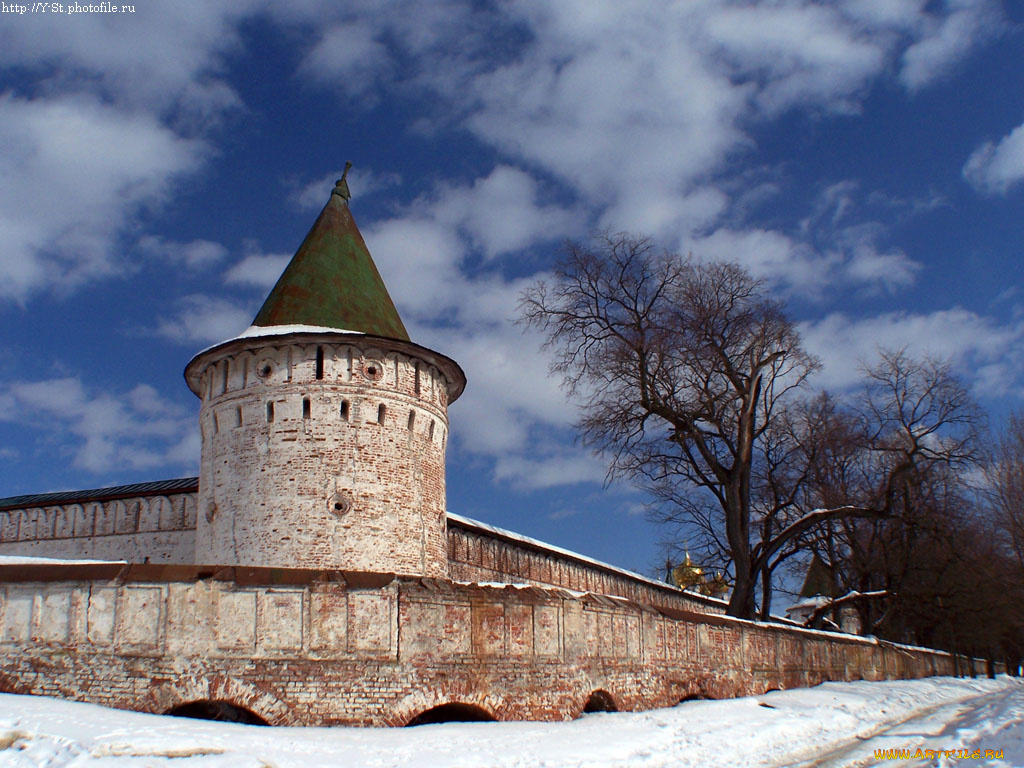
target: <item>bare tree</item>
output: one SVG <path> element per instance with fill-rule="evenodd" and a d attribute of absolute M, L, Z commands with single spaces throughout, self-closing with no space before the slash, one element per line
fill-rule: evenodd
<path fill-rule="evenodd" d="M 831 569 L 843 594 L 838 600 L 856 605 L 864 632 L 885 634 L 893 639 L 925 642 L 930 617 L 940 616 L 935 604 L 945 596 L 947 606 L 958 591 L 952 587 L 967 561 L 955 544 L 961 532 L 972 532 L 974 512 L 964 475 L 978 463 L 982 414 L 947 362 L 912 358 L 904 351 L 881 351 L 879 362 L 865 371 L 865 383 L 854 408 L 839 417 L 829 431 L 829 448 L 820 454 L 820 462 L 805 489 L 809 496 L 806 505 L 845 503 L 876 510 L 878 515 L 837 519 L 810 534 L 808 544 Z"/>
<path fill-rule="evenodd" d="M 1024 575 L 1024 416 L 1011 413 L 1005 430 L 998 440 L 995 450 L 986 467 L 988 499 L 996 529 L 1004 536 L 1010 550 L 1018 565 L 1019 571 Z"/>
<path fill-rule="evenodd" d="M 783 411 L 819 363 L 802 348 L 798 334 L 778 303 L 767 298 L 762 285 L 735 263 L 698 263 L 656 250 L 649 240 L 622 234 L 602 237 L 590 248 L 571 243 L 552 280 L 539 283 L 521 297 L 522 320 L 546 333 L 548 347 L 556 352 L 553 368 L 582 403 L 581 431 L 584 443 L 611 458 L 609 477 L 624 476 L 639 480 L 701 521 L 729 558 L 734 586 L 728 613 L 753 618 L 756 608 L 756 583 L 787 544 L 823 520 L 852 511 L 816 509 L 793 519 L 757 517 L 755 491 L 757 467 L 776 461 L 767 446 L 780 447 L 772 429 L 783 422 Z M 773 513 L 788 508 L 792 491 L 779 486 L 780 502 L 770 504 Z"/>
<path fill-rule="evenodd" d="M 1004 430 L 998 437 L 986 464 L 984 490 L 991 532 L 989 538 L 998 554 L 987 559 L 989 569 L 995 567 L 999 579 L 998 594 L 1008 598 L 1004 610 L 998 615 L 1001 620 L 995 627 L 989 620 L 989 636 L 998 643 L 999 651 L 1011 669 L 1017 667 L 1024 656 L 1024 414 L 1014 413 L 1009 416 Z"/>

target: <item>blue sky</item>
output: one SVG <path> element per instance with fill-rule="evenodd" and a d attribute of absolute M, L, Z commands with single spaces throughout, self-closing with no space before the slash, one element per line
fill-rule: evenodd
<path fill-rule="evenodd" d="M 134 14 L 0 14 L 0 496 L 185 476 L 198 471 L 197 403 L 180 376 L 192 353 L 244 330 L 326 199 L 346 159 L 352 161 L 353 212 L 413 339 L 459 360 L 470 379 L 466 393 L 451 409 L 449 509 L 644 572 L 659 563 L 658 532 L 643 519 L 643 497 L 625 487 L 602 488 L 604 465 L 573 442 L 573 410 L 551 377 L 537 338 L 510 324 L 520 290 L 545 274 L 563 241 L 603 229 L 649 233 L 671 250 L 741 261 L 786 300 L 808 346 L 825 364 L 816 386 L 847 391 L 880 345 L 949 357 L 997 423 L 1024 395 L 1024 295 L 1021 290 L 1024 196 L 1024 5 L 1017 0 L 914 0 L 607 2 L 597 0 L 352 2 L 242 0 L 221 2 L 136 2 Z"/>

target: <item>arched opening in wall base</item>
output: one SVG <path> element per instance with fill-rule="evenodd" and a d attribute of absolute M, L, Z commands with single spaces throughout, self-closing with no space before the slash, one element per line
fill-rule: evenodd
<path fill-rule="evenodd" d="M 482 708 L 474 705 L 462 703 L 447 703 L 424 711 L 413 717 L 406 725 L 410 727 L 415 726 L 451 722 L 493 722 L 497 719 Z"/>
<path fill-rule="evenodd" d="M 270 724 L 265 719 L 248 709 L 238 706 L 226 701 L 214 700 L 199 700 L 176 706 L 165 712 L 165 715 L 179 717 L 266 726 Z"/>
<path fill-rule="evenodd" d="M 698 692 L 688 694 L 680 699 L 677 703 L 677 705 L 692 701 L 713 700 L 715 698 Z"/>
<path fill-rule="evenodd" d="M 0 675 L 0 693 L 3 693 L 19 695 L 27 695 L 32 692 L 29 687 L 21 685 L 4 675 Z"/>
<path fill-rule="evenodd" d="M 612 696 L 607 692 L 603 690 L 596 690 L 591 693 L 582 710 L 583 714 L 598 712 L 616 712 L 618 709 Z"/>

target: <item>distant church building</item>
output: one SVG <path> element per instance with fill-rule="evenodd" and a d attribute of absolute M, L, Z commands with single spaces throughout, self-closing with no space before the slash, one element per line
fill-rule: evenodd
<path fill-rule="evenodd" d="M 849 603 L 832 606 L 834 601 L 841 596 L 838 591 L 833 572 L 818 555 L 814 554 L 808 567 L 804 582 L 795 602 L 786 609 L 787 618 L 801 624 L 821 629 L 832 629 L 856 634 L 860 632 L 860 620 L 858 615 Z"/>
<path fill-rule="evenodd" d="M 411 341 L 353 219 L 343 177 L 247 332 L 197 354 L 184 370 L 187 384 L 200 399 L 202 450 L 200 478 L 0 499 L 0 556 L 0 577 L 0 692 L 52 695 L 135 710 L 294 725 L 402 725 L 450 719 L 569 719 L 588 711 L 671 706 L 686 698 L 734 696 L 834 680 L 925 676 L 953 671 L 947 654 L 725 617 L 723 603 L 446 511 L 444 487 L 449 407 L 467 386 L 464 372 L 452 359 Z"/>

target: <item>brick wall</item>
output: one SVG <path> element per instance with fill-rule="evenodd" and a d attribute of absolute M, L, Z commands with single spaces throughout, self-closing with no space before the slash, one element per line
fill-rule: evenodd
<path fill-rule="evenodd" d="M 60 558 L 89 558 L 145 562 L 187 564 L 197 562 L 195 548 L 197 496 L 194 492 L 164 496 L 137 496 L 111 500 L 0 511 L 0 555 L 31 555 Z M 724 602 L 688 593 L 597 561 L 553 548 L 521 536 L 453 515 L 449 517 L 447 529 L 447 552 L 449 577 L 458 581 L 515 582 L 615 595 L 659 607 L 724 614 Z"/>
<path fill-rule="evenodd" d="M 670 586 L 579 555 L 558 550 L 515 534 L 454 516 L 448 516 L 448 553 L 450 578 L 457 581 L 478 582 L 508 582 L 561 587 L 572 590 L 619 596 L 659 608 L 669 608 L 720 614 L 725 612 L 725 602 L 674 588 Z"/>
<path fill-rule="evenodd" d="M 445 501 L 444 458 L 447 438 L 449 389 L 456 385 L 443 374 L 442 358 L 417 345 L 338 333 L 279 336 L 237 340 L 200 354 L 186 369 L 190 385 L 201 398 L 200 421 L 202 447 L 196 561 L 234 564 L 386 570 L 415 575 L 446 576 L 444 531 Z"/>
<path fill-rule="evenodd" d="M 881 644 L 866 639 L 739 621 L 728 617 L 651 608 L 629 600 L 536 587 L 493 587 L 362 573 L 226 568 L 214 573 L 187 567 L 45 566 L 0 566 L 0 687 L 5 691 L 44 694 L 157 713 L 196 700 L 223 700 L 251 710 L 272 723 L 296 725 L 346 724 L 401 725 L 433 706 L 456 702 L 478 706 L 498 719 L 567 719 L 579 715 L 592 692 L 604 690 L 619 710 L 671 706 L 689 696 L 725 697 L 812 684 L 826 680 L 877 679 L 953 673 L 948 654 Z"/>
<path fill-rule="evenodd" d="M 0 555 L 23 555 L 62 558 L 88 558 L 159 563 L 186 563 L 194 561 L 196 516 L 196 493 L 133 497 L 6 510 L 0 511 Z"/>

